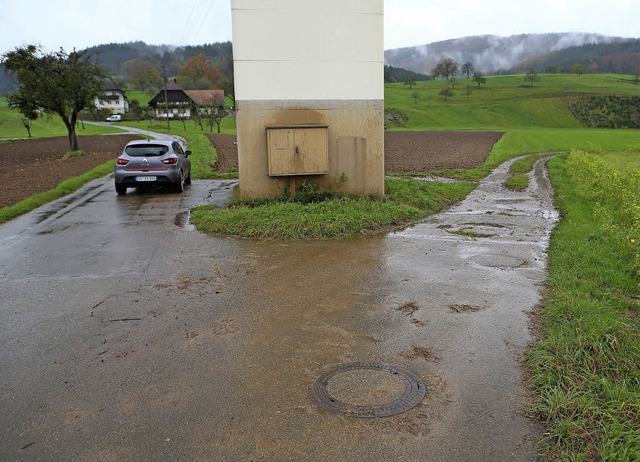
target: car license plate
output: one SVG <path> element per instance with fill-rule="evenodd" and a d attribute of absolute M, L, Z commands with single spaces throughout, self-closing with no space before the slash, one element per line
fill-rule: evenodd
<path fill-rule="evenodd" d="M 140 176 L 136 177 L 136 179 L 137 182 L 149 182 L 156 181 L 157 177 L 155 176 Z"/>

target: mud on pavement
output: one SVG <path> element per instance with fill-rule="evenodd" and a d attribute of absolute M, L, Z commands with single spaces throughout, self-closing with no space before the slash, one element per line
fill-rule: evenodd
<path fill-rule="evenodd" d="M 519 361 L 529 341 L 528 316 L 540 299 L 539 289 L 545 280 L 546 249 L 551 230 L 557 219 L 543 160 L 536 165 L 528 192 L 518 193 L 503 188 L 510 162 L 498 168 L 461 204 L 410 228 L 381 238 L 334 242 L 242 242 L 249 263 L 252 325 L 240 354 L 254 393 L 238 398 L 238 412 L 255 417 L 236 421 L 232 439 L 212 446 L 241 460 L 286 460 L 529 461 L 536 460 L 535 445 L 541 438 L 540 429 L 524 415 L 528 404 Z M 304 395 L 303 390 L 336 365 L 375 362 L 400 367 L 419 376 L 426 386 L 426 395 L 419 405 L 390 417 L 359 419 L 332 413 Z M 392 401 L 408 389 L 396 380 L 368 371 L 326 385 L 336 400 L 363 407 Z M 246 459 L 233 450 L 244 446 Z"/>
<path fill-rule="evenodd" d="M 221 239 L 200 234 L 185 224 L 188 207 L 231 194 L 229 182 L 218 193 L 197 182 L 183 195 L 116 196 L 109 183 L 92 193 L 91 205 L 70 207 L 8 245 L 18 263 L 4 261 L 1 287 L 11 308 L 3 306 L 3 369 L 0 455 L 12 459 L 295 461 L 534 461 L 536 442 L 542 437 L 538 428 L 523 415 L 528 402 L 519 361 L 530 339 L 527 316 L 539 301 L 550 231 L 557 219 L 543 162 L 538 162 L 528 191 L 519 193 L 504 190 L 509 164 L 501 165 L 463 202 L 408 229 L 385 236 L 333 241 L 268 241 Z M 366 408 L 400 400 L 409 392 L 410 408 L 384 417 L 356 418 L 321 407 L 308 393 L 324 375 L 326 393 L 339 401 Z M 39 244 L 47 259 L 30 253 Z M 101 245 L 93 236 L 108 236 Z M 342 375 L 329 372 L 343 366 Z"/>

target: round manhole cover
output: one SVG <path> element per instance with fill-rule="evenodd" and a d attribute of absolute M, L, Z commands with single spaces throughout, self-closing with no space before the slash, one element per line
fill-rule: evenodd
<path fill-rule="evenodd" d="M 319 377 L 313 386 L 308 388 L 308 394 L 311 400 L 326 410 L 346 416 L 364 418 L 374 418 L 392 416 L 406 411 L 414 407 L 421 402 L 426 393 L 426 387 L 420 378 L 411 372 L 394 366 L 378 363 L 358 362 L 340 365 L 326 372 Z"/>

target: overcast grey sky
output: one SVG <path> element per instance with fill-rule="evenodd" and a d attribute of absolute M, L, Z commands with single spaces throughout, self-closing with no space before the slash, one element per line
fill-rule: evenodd
<path fill-rule="evenodd" d="M 194 45 L 231 40 L 231 23 L 230 0 L 91 0 L 0 0 L 0 12 L 2 23 L 0 30 L 0 54 L 23 44 L 37 43 L 52 51 L 62 47 L 69 51 L 107 43 L 120 43 L 140 40 L 150 44 Z M 491 34 L 503 36 L 526 33 L 571 32 L 586 32 L 634 38 L 640 37 L 640 0 L 457 0 L 385 0 L 385 49 L 427 44 L 432 42 L 473 35 Z"/>

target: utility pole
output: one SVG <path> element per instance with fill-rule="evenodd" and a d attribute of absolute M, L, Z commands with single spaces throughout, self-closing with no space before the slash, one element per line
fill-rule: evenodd
<path fill-rule="evenodd" d="M 167 88 L 167 84 L 166 65 L 163 64 L 161 67 L 161 70 L 164 83 L 164 89 L 165 109 L 165 113 L 167 124 L 167 131 L 170 131 L 170 125 L 168 107 Z"/>

